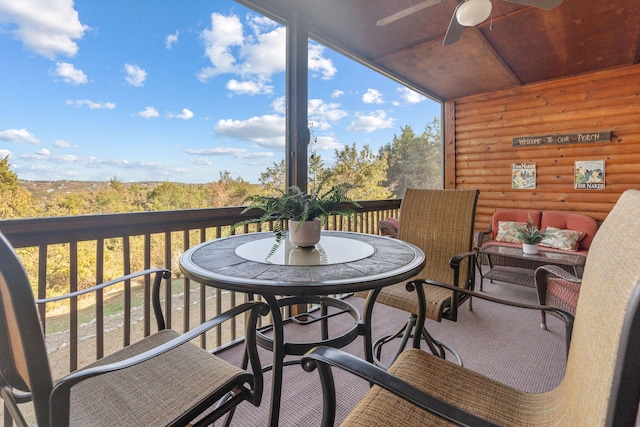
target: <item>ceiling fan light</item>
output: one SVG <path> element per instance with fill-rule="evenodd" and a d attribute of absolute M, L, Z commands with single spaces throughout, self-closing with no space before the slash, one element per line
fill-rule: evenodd
<path fill-rule="evenodd" d="M 491 13 L 492 8 L 492 4 L 490 0 L 467 0 L 457 8 L 456 14 L 456 18 L 459 24 L 465 26 L 475 26 L 486 20 Z"/>

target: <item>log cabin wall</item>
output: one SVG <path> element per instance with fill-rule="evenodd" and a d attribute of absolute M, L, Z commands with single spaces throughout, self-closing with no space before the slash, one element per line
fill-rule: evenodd
<path fill-rule="evenodd" d="M 444 106 L 445 128 L 445 188 L 480 188 L 475 229 L 486 229 L 495 210 L 509 208 L 520 208 L 579 212 L 593 217 L 602 222 L 623 191 L 632 188 L 640 188 L 640 64 L 468 97 L 446 102 Z M 516 137 L 603 132 L 612 132 L 611 142 L 597 143 L 513 147 L 512 140 Z M 601 190 L 574 190 L 574 164 L 575 160 L 605 160 L 605 188 Z M 532 190 L 513 190 L 511 181 L 512 163 L 531 162 L 537 165 L 537 177 L 536 188 Z"/>

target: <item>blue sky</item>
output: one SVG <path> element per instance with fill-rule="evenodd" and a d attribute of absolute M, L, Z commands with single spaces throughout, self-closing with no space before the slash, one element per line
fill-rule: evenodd
<path fill-rule="evenodd" d="M 115 176 L 122 181 L 171 181 L 197 183 L 216 181 L 224 170 L 255 183 L 262 171 L 284 158 L 284 104 L 285 28 L 229 0 L 160 0 L 79 0 L 0 0 L 0 49 L 3 65 L 0 69 L 0 157 L 8 156 L 13 170 L 23 180 L 107 180 Z M 309 115 L 317 142 L 311 146 L 331 165 L 335 150 L 354 143 L 359 148 L 367 144 L 375 151 L 401 133 L 399 127 L 409 125 L 418 133 L 436 117 L 440 117 L 440 104 L 419 95 L 382 76 L 318 44 L 310 42 Z"/>

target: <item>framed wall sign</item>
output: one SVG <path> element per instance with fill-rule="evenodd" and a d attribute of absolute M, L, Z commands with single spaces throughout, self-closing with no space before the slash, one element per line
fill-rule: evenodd
<path fill-rule="evenodd" d="M 597 190 L 603 190 L 605 187 L 605 160 L 575 160 L 574 177 L 574 189 Z"/>
<path fill-rule="evenodd" d="M 512 166 L 512 189 L 520 189 L 527 190 L 536 188 L 536 163 L 513 163 Z"/>

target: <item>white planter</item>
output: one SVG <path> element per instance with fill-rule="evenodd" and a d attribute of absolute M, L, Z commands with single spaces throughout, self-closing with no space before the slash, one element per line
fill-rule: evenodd
<path fill-rule="evenodd" d="M 523 252 L 524 254 L 533 255 L 538 253 L 538 245 L 536 244 L 529 244 L 523 243 Z"/>
<path fill-rule="evenodd" d="M 299 247 L 312 247 L 320 241 L 321 229 L 322 224 L 320 219 L 317 218 L 310 221 L 305 221 L 301 225 L 299 221 L 290 220 L 288 221 L 289 235 L 289 239 L 291 243 Z"/>

